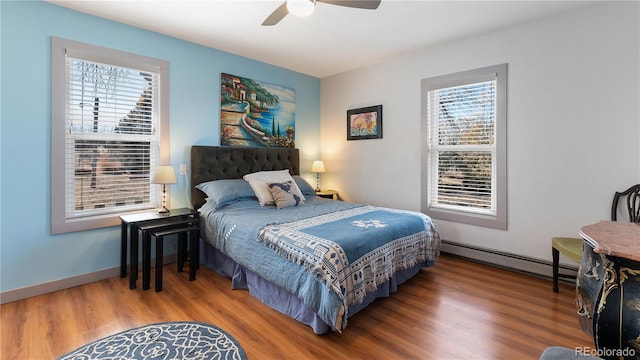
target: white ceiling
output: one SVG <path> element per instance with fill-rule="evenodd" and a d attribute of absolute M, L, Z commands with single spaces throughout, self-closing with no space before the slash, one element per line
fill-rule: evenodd
<path fill-rule="evenodd" d="M 102 0 L 48 0 L 48 2 L 149 30 L 278 66 L 320 78 L 389 60 L 402 55 L 443 43 L 538 20 L 580 7 L 592 5 L 593 1 L 572 0 L 568 1 L 482 1 L 383 0 L 378 10 L 365 10 L 318 3 L 313 14 L 305 19 L 289 15 L 278 24 L 270 27 L 260 26 L 265 18 L 281 4 L 284 0 L 148 0 L 126 1 Z"/>

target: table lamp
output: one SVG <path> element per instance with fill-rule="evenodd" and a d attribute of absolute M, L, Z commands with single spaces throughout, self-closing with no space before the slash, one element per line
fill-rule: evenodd
<path fill-rule="evenodd" d="M 325 169 L 323 161 L 319 160 L 317 160 L 313 162 L 313 163 L 310 171 L 316 173 L 316 178 L 317 182 L 315 192 L 320 192 L 321 190 L 319 186 L 320 180 L 320 173 L 326 172 L 325 171 Z"/>
<path fill-rule="evenodd" d="M 163 184 L 162 195 L 162 207 L 156 213 L 162 214 L 166 214 L 170 212 L 166 205 L 166 188 L 167 184 L 173 184 L 177 183 L 175 173 L 173 167 L 169 165 L 163 166 L 158 166 L 155 173 L 152 178 L 151 181 L 152 184 Z"/>

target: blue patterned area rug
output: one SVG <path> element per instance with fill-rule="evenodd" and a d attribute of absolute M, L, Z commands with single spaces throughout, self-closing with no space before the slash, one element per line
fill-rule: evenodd
<path fill-rule="evenodd" d="M 198 322 L 167 322 L 148 325 L 124 331 L 95 341 L 58 358 L 60 360 L 80 359 L 84 360 L 95 359 L 208 359 L 246 360 L 246 354 L 237 341 L 223 330 L 212 325 Z"/>

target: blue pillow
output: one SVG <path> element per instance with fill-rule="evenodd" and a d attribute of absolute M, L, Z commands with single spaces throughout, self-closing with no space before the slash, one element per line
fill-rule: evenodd
<path fill-rule="evenodd" d="M 308 183 L 305 179 L 298 175 L 294 175 L 293 177 L 295 181 L 303 195 L 307 196 L 308 195 L 316 195 L 315 189 Z"/>
<path fill-rule="evenodd" d="M 255 194 L 249 183 L 241 179 L 223 179 L 202 183 L 194 186 L 205 193 L 209 202 L 213 202 L 215 210 L 225 205 L 241 199 L 250 198 L 255 198 Z"/>

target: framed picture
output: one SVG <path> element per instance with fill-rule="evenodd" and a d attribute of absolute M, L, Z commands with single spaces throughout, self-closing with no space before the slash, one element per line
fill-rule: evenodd
<path fill-rule="evenodd" d="M 347 140 L 374 139 L 382 138 L 382 105 L 376 105 L 378 106 L 373 106 L 350 110 L 347 110 Z"/>
<path fill-rule="evenodd" d="M 262 147 L 280 147 L 295 148 L 295 90 L 284 86 L 264 82 L 231 74 L 221 73 L 220 146 Z"/>

